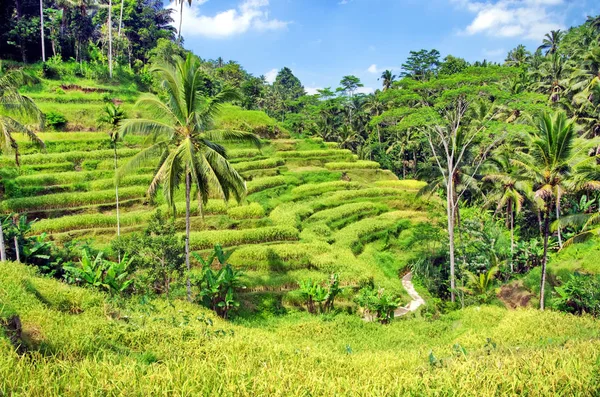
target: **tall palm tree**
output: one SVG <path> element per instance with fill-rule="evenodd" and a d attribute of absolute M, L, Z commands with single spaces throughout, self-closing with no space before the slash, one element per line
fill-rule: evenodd
<path fill-rule="evenodd" d="M 19 147 L 17 142 L 14 137 L 15 132 L 26 136 L 40 148 L 44 149 L 45 145 L 30 128 L 23 123 L 32 122 L 36 122 L 42 129 L 44 121 L 43 114 L 29 97 L 21 95 L 17 89 L 23 85 L 34 80 L 21 71 L 12 71 L 5 74 L 0 73 L 0 151 L 5 154 L 10 153 L 14 153 L 16 165 L 19 166 Z M 0 221 L 0 261 L 4 262 L 6 259 L 6 253 L 2 226 Z"/>
<path fill-rule="evenodd" d="M 523 204 L 526 198 L 531 196 L 531 187 L 527 180 L 518 174 L 518 169 L 512 162 L 512 148 L 504 147 L 502 151 L 497 152 L 487 160 L 489 168 L 485 171 L 484 181 L 489 181 L 495 184 L 494 189 L 491 195 L 487 197 L 488 203 L 496 203 L 496 212 L 506 209 L 506 221 L 510 230 L 511 238 L 511 261 L 510 259 L 511 272 L 514 271 L 513 264 L 513 260 L 515 244 L 514 235 L 514 217 L 521 212 Z"/>
<path fill-rule="evenodd" d="M 118 171 L 118 156 L 117 147 L 120 136 L 118 129 L 120 122 L 126 118 L 125 113 L 121 107 L 112 103 L 108 103 L 104 110 L 104 114 L 100 116 L 98 120 L 99 124 L 104 124 L 110 127 L 109 137 L 114 151 L 114 161 L 115 175 Z M 117 223 L 117 236 L 120 236 L 120 217 L 118 179 L 115 178 L 116 213 Z M 120 252 L 119 254 L 119 264 L 120 262 Z"/>
<path fill-rule="evenodd" d="M 558 112 L 553 115 L 546 113 L 537 120 L 537 130 L 529 135 L 529 154 L 521 155 L 522 159 L 513 160 L 515 165 L 519 166 L 525 176 L 531 181 L 538 204 L 542 209 L 542 217 L 543 223 L 542 230 L 544 242 L 543 246 L 542 273 L 540 288 L 540 309 L 544 311 L 544 298 L 548 252 L 548 245 L 550 233 L 550 222 L 552 215 L 552 208 L 556 209 L 557 218 L 560 218 L 560 200 L 568 185 L 567 181 L 582 162 L 587 160 L 583 149 L 584 145 L 576 145 L 577 135 L 572 121 L 567 119 L 565 112 Z"/>
<path fill-rule="evenodd" d="M 391 87 L 397 76 L 393 74 L 391 70 L 385 70 L 382 74 L 380 78 L 382 80 L 383 89 L 384 91 L 391 88 Z"/>
<path fill-rule="evenodd" d="M 181 182 L 185 182 L 186 220 L 185 247 L 186 266 L 188 270 L 187 287 L 188 300 L 191 300 L 191 288 L 189 275 L 190 265 L 190 204 L 192 187 L 196 187 L 200 209 L 207 201 L 210 195 L 219 195 L 226 201 L 232 195 L 240 202 L 246 194 L 246 185 L 244 180 L 228 161 L 226 150 L 219 142 L 230 141 L 246 141 L 260 147 L 260 139 L 253 134 L 245 132 L 213 130 L 213 121 L 224 103 L 240 97 L 236 91 L 226 88 L 212 98 L 205 97 L 201 94 L 203 81 L 201 63 L 197 57 L 189 54 L 186 59 L 177 59 L 174 65 L 167 63 L 161 64 L 152 69 L 160 79 L 163 92 L 161 97 L 150 94 L 142 96 L 137 103 L 152 111 L 152 117 L 145 119 L 126 119 L 121 125 L 118 134 L 122 137 L 129 133 L 135 133 L 149 136 L 153 144 L 140 152 L 119 170 L 119 177 L 150 160 L 158 160 L 157 170 L 148 190 L 148 194 L 153 197 L 161 185 L 167 203 L 175 209 L 174 195 Z"/>
<path fill-rule="evenodd" d="M 376 117 L 381 115 L 386 109 L 386 105 L 381 99 L 378 94 L 379 90 L 375 94 L 368 96 L 363 106 L 363 109 L 371 114 L 371 115 Z M 376 128 L 379 142 L 381 145 L 382 141 L 379 123 L 376 123 Z"/>
<path fill-rule="evenodd" d="M 560 29 L 556 30 L 551 30 L 551 32 L 546 34 L 543 40 L 543 44 L 538 47 L 538 50 L 546 50 L 546 55 L 556 53 L 559 45 L 561 41 L 564 34 Z"/>
<path fill-rule="evenodd" d="M 181 35 L 182 24 L 183 16 L 183 5 L 186 1 L 191 8 L 192 2 L 192 0 L 174 0 L 176 3 L 179 2 L 180 8 L 180 17 L 178 33 L 178 38 L 177 42 L 181 45 L 182 36 Z"/>
<path fill-rule="evenodd" d="M 524 45 L 520 44 L 514 49 L 509 52 L 505 61 L 508 66 L 515 66 L 520 67 L 525 65 L 529 61 L 531 57 L 531 53 L 528 51 Z"/>

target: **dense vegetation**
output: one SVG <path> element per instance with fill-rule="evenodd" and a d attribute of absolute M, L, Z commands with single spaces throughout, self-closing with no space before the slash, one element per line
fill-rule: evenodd
<path fill-rule="evenodd" d="M 93 391 L 128 394 L 159 392 L 241 394 L 596 394 L 598 357 L 591 352 L 598 333 L 600 269 L 597 264 L 600 199 L 600 16 L 568 31 L 550 31 L 534 54 L 521 45 L 510 51 L 503 65 L 440 56 L 437 50 L 411 51 L 399 77 L 388 71 L 381 74 L 382 89 L 368 95 L 357 93 L 362 84 L 356 76 L 342 76 L 339 87 L 309 95 L 289 68 L 281 69 L 273 85 L 250 74 L 234 61 L 204 60 L 185 49 L 162 2 L 124 0 L 120 3 L 18 2 L 3 8 L 0 82 L 0 304 L 0 394 L 87 394 Z M 402 286 L 411 277 L 426 305 L 413 312 L 415 297 Z M 46 22 L 41 32 L 40 5 Z"/>

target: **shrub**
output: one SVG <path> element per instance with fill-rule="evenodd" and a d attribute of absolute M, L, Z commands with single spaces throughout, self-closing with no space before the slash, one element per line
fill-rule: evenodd
<path fill-rule="evenodd" d="M 316 313 L 316 309 L 315 302 L 318 306 L 319 312 L 323 313 L 332 311 L 334 307 L 334 300 L 342 291 L 339 281 L 339 276 L 336 274 L 332 274 L 327 285 L 325 286 L 317 283 L 313 283 L 312 280 L 303 281 L 299 282 L 300 291 L 306 301 L 308 311 L 313 314 Z"/>
<path fill-rule="evenodd" d="M 119 262 L 111 262 L 102 258 L 103 253 L 99 253 L 92 261 L 88 252 L 84 250 L 81 257 L 80 266 L 75 266 L 69 265 L 64 267 L 67 280 L 73 283 L 79 283 L 89 285 L 107 290 L 111 295 L 123 293 L 133 282 L 133 279 L 129 279 L 131 260 L 125 257 Z"/>
<path fill-rule="evenodd" d="M 600 316 L 600 275 L 591 275 L 575 273 L 570 276 L 569 280 L 562 285 L 555 288 L 557 295 L 553 302 L 553 306 L 558 310 L 580 315 L 588 313 L 596 317 Z"/>
<path fill-rule="evenodd" d="M 354 162 L 334 162 L 326 163 L 325 166 L 328 170 L 339 170 L 360 169 L 376 169 L 380 168 L 379 163 L 372 161 L 361 160 Z"/>
<path fill-rule="evenodd" d="M 67 121 L 66 117 L 62 114 L 58 112 L 54 111 L 49 111 L 49 112 L 45 114 L 45 122 L 46 126 L 51 128 L 55 130 L 59 130 L 65 127 L 67 123 Z"/>
<path fill-rule="evenodd" d="M 360 290 L 356 300 L 359 306 L 365 309 L 366 314 L 374 314 L 377 320 L 382 324 L 388 324 L 394 317 L 395 310 L 399 307 L 401 302 L 400 299 L 390 294 L 385 292 L 383 287 L 376 291 L 371 288 L 364 288 Z"/>

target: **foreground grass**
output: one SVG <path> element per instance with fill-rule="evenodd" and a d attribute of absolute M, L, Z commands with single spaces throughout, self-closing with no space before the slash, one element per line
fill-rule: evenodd
<path fill-rule="evenodd" d="M 600 324 L 592 318 L 529 310 L 509 311 L 495 307 L 472 308 L 450 314 L 432 322 L 419 318 L 397 320 L 389 326 L 366 323 L 356 316 L 344 315 L 316 317 L 297 312 L 284 317 L 233 323 L 226 323 L 197 306 L 178 301 L 155 300 L 139 304 L 137 299 L 122 303 L 120 308 L 98 292 L 68 286 L 52 280 L 35 277 L 32 271 L 21 265 L 5 264 L 0 275 L 0 319 L 17 313 L 23 322 L 23 336 L 29 352 L 18 355 L 6 337 L 0 337 L 0 395 L 240 395 L 511 395 L 593 395 L 598 393 L 600 362 Z"/>

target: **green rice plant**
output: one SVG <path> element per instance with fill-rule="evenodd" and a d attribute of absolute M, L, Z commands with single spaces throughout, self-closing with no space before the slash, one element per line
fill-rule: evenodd
<path fill-rule="evenodd" d="M 328 192 L 344 190 L 360 189 L 361 185 L 357 183 L 345 181 L 332 181 L 334 182 L 329 182 L 314 184 L 305 184 L 298 187 L 292 189 L 292 195 L 297 199 L 302 199 L 306 197 L 320 195 Z"/>
<path fill-rule="evenodd" d="M 48 186 L 72 184 L 89 182 L 104 179 L 112 179 L 114 175 L 114 170 L 102 170 L 100 171 L 80 171 L 48 173 L 44 174 L 37 173 L 32 175 L 17 176 L 14 180 L 15 183 L 21 186 Z M 147 174 L 153 170 L 153 168 L 140 168 L 138 172 L 140 175 Z M 71 169 L 73 166 L 69 162 Z"/>
<path fill-rule="evenodd" d="M 41 196 L 12 199 L 3 201 L 0 205 L 0 211 L 5 213 L 8 212 L 23 212 L 75 207 L 97 204 L 111 203 L 114 202 L 114 189 L 90 192 L 63 193 Z M 136 187 L 121 188 L 120 197 L 124 200 L 144 197 L 148 187 Z"/>
<path fill-rule="evenodd" d="M 388 207 L 385 205 L 380 203 L 366 202 L 360 202 L 356 203 L 352 203 L 314 213 L 311 217 L 307 219 L 307 222 L 317 222 L 321 221 L 331 226 L 335 223 L 359 216 L 363 214 L 376 214 L 387 211 Z"/>
<path fill-rule="evenodd" d="M 261 155 L 261 151 L 259 149 L 245 148 L 243 149 L 235 149 L 227 150 L 227 152 L 228 158 L 232 159 L 239 158 L 251 158 L 256 157 Z"/>
<path fill-rule="evenodd" d="M 284 165 L 285 161 L 281 159 L 274 159 L 272 158 L 270 159 L 253 161 L 237 163 L 233 167 L 239 172 L 254 170 L 267 169 L 276 167 Z"/>
<path fill-rule="evenodd" d="M 21 156 L 19 161 L 23 165 L 34 165 L 49 164 L 64 163 L 68 162 L 75 163 L 81 162 L 85 160 L 95 160 L 112 159 L 114 155 L 114 150 L 98 150 L 96 151 L 74 151 L 63 153 L 39 153 Z M 119 149 L 118 152 L 119 158 L 131 157 L 140 151 L 136 149 Z M 14 159 L 10 159 L 5 157 L 0 160 L 0 165 L 7 166 L 14 165 Z"/>
<path fill-rule="evenodd" d="M 50 233 L 64 232 L 82 229 L 103 228 L 116 227 L 117 222 L 115 214 L 80 214 L 72 216 L 66 216 L 57 218 L 43 219 L 32 224 L 32 234 L 38 234 L 43 232 Z M 136 212 L 123 213 L 120 218 L 121 222 L 121 226 L 125 227 L 138 225 L 146 223 L 151 216 L 151 212 L 147 211 L 140 211 Z"/>
<path fill-rule="evenodd" d="M 325 164 L 325 167 L 330 170 L 339 170 L 360 169 L 376 169 L 380 168 L 379 163 L 372 161 L 362 160 L 352 162 L 330 162 Z"/>
<path fill-rule="evenodd" d="M 413 190 L 417 191 L 420 190 L 428 184 L 422 181 L 414 180 L 382 180 L 374 182 L 374 186 L 381 187 L 396 188 L 406 190 Z"/>
<path fill-rule="evenodd" d="M 342 247 L 351 248 L 356 254 L 356 250 L 359 245 L 376 237 L 382 232 L 390 232 L 396 235 L 401 230 L 407 228 L 410 223 L 406 218 L 408 214 L 402 210 L 397 212 L 387 213 L 374 218 L 367 218 L 352 224 L 340 230 L 334 234 L 335 244 Z"/>
<path fill-rule="evenodd" d="M 299 179 L 292 175 L 283 176 L 279 174 L 278 176 L 268 177 L 255 179 L 247 183 L 247 193 L 250 194 L 254 193 L 259 192 L 266 189 L 278 186 L 296 184 L 300 183 Z"/>
<path fill-rule="evenodd" d="M 299 227 L 301 220 L 310 215 L 313 211 L 309 204 L 302 203 L 286 203 L 276 207 L 270 214 L 269 217 L 276 225 L 285 226 L 290 226 Z"/>
<path fill-rule="evenodd" d="M 251 203 L 247 205 L 242 205 L 235 207 L 230 208 L 227 210 L 227 214 L 230 218 L 239 220 L 242 219 L 256 218 L 260 218 L 264 217 L 265 213 L 264 208 L 260 204 L 256 203 Z"/>
<path fill-rule="evenodd" d="M 19 168 L 22 175 L 26 175 L 41 171 L 44 172 L 53 172 L 70 171 L 74 171 L 75 167 L 74 163 L 70 162 L 62 162 L 58 163 L 50 163 L 30 165 L 23 165 Z M 5 166 L 0 165 L 1 168 Z"/>
<path fill-rule="evenodd" d="M 416 196 L 408 192 L 404 192 L 393 188 L 368 188 L 364 189 L 333 192 L 326 197 L 313 204 L 313 210 L 320 210 L 337 206 L 341 203 L 346 203 L 352 200 L 363 199 L 373 199 L 389 198 L 391 197 L 405 200 L 409 203 L 416 201 Z"/>
<path fill-rule="evenodd" d="M 292 270 L 313 267 L 311 257 L 327 252 L 331 251 L 331 246 L 325 243 L 282 243 L 284 244 L 243 246 L 235 249 L 229 261 L 237 267 L 247 270 L 255 270 L 259 269 L 268 270 Z"/>
<path fill-rule="evenodd" d="M 291 241 L 298 240 L 299 233 L 298 230 L 290 226 L 276 226 L 253 229 L 228 230 L 192 232 L 190 236 L 190 245 L 193 250 L 206 249 L 217 244 L 224 246 L 232 246 L 255 243 L 261 243 L 279 241 Z"/>
<path fill-rule="evenodd" d="M 278 156 L 287 159 L 304 159 L 313 158 L 320 159 L 318 158 L 337 157 L 351 157 L 353 153 L 349 150 L 345 149 L 325 149 L 321 150 L 301 150 L 285 152 L 281 152 L 277 153 Z"/>
<path fill-rule="evenodd" d="M 336 142 L 324 142 L 325 147 L 328 149 L 335 149 L 339 148 L 339 144 Z"/>
<path fill-rule="evenodd" d="M 124 187 L 135 186 L 143 186 L 148 187 L 151 182 L 153 178 L 153 174 L 144 174 L 140 175 L 133 175 L 122 178 L 119 182 L 119 189 Z M 88 183 L 88 190 L 103 190 L 111 188 L 115 186 L 115 181 L 114 177 L 109 179 L 103 179 L 92 181 Z"/>

